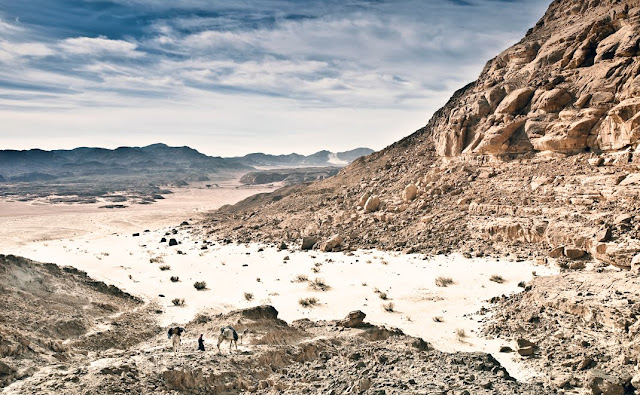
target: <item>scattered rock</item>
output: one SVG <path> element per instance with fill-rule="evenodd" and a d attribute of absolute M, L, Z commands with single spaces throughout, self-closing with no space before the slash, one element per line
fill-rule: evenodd
<path fill-rule="evenodd" d="M 352 328 L 362 326 L 366 314 L 359 310 L 353 311 L 348 314 L 346 318 L 338 322 L 338 325 L 345 327 Z"/>
<path fill-rule="evenodd" d="M 416 198 L 418 190 L 415 184 L 408 184 L 403 191 L 402 196 L 403 201 L 407 202 L 411 202 L 412 201 Z"/>
<path fill-rule="evenodd" d="M 313 249 L 313 248 L 317 242 L 317 238 L 309 236 L 305 237 L 303 237 L 301 246 L 301 250 L 309 250 Z"/>
<path fill-rule="evenodd" d="M 169 246 L 175 246 L 179 244 L 177 240 L 175 238 L 171 238 L 169 241 Z"/>
<path fill-rule="evenodd" d="M 364 206 L 365 211 L 368 212 L 373 212 L 378 210 L 381 204 L 380 197 L 376 195 L 372 195 L 374 196 L 369 197 L 366 202 Z"/>
<path fill-rule="evenodd" d="M 320 245 L 320 250 L 324 252 L 328 252 L 332 251 L 337 247 L 343 242 L 343 238 L 338 234 L 336 234 Z"/>

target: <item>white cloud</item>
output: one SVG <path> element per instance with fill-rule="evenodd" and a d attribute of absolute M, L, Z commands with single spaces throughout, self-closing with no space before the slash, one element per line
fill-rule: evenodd
<path fill-rule="evenodd" d="M 111 55 L 131 57 L 142 57 L 145 53 L 137 51 L 137 44 L 122 40 L 113 40 L 101 36 L 96 38 L 86 37 L 67 38 L 57 45 L 64 51 L 71 54 L 82 55 L 92 55 L 96 56 L 105 55 Z"/>

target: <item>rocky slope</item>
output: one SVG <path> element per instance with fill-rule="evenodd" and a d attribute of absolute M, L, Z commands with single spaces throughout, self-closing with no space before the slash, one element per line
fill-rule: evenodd
<path fill-rule="evenodd" d="M 544 373 L 540 376 L 552 387 L 565 390 L 584 388 L 595 394 L 613 394 L 636 393 L 640 386 L 640 374 L 637 367 L 640 360 L 640 340 L 638 336 L 640 329 L 640 303 L 640 280 L 636 274 L 622 272 L 603 271 L 586 275 L 576 272 L 545 278 L 537 278 L 527 287 L 527 291 L 509 298 L 498 299 L 493 309 L 493 321 L 484 329 L 487 335 L 511 340 L 524 338 L 532 343 L 532 355 L 525 363 Z"/>
<path fill-rule="evenodd" d="M 640 154 L 635 153 L 640 135 L 640 63 L 638 48 L 640 25 L 640 3 L 636 1 L 554 1 L 543 18 L 524 39 L 489 62 L 478 80 L 457 92 L 423 129 L 383 150 L 356 161 L 331 180 L 279 191 L 270 196 L 256 197 L 212 215 L 212 231 L 242 240 L 258 239 L 295 241 L 307 236 L 321 242 L 337 233 L 343 242 L 335 248 L 374 247 L 436 253 L 457 250 L 474 254 L 515 252 L 527 255 L 534 254 L 575 257 L 588 255 L 609 263 L 629 268 L 640 247 L 636 237 L 640 224 L 634 220 L 640 184 Z"/>
<path fill-rule="evenodd" d="M 545 15 L 520 42 L 489 61 L 478 80 L 459 90 L 424 128 L 379 152 L 358 160 L 329 180 L 281 189 L 271 194 L 256 196 L 212 214 L 202 228 L 206 234 L 242 241 L 264 240 L 332 251 L 366 247 L 435 254 L 457 251 L 474 256 L 509 256 L 513 260 L 530 259 L 560 266 L 565 272 L 560 276 L 533 281 L 528 292 L 496 304 L 493 320 L 487 319 L 487 334 L 514 341 L 524 335 L 533 337 L 531 363 L 547 373 L 546 382 L 558 391 L 617 394 L 632 393 L 640 386 L 635 331 L 640 318 L 636 309 L 640 294 L 637 282 L 640 253 L 640 1 L 615 0 L 554 0 Z"/>
<path fill-rule="evenodd" d="M 40 264 L 19 257 L 0 255 L 0 348 L 0 388 L 18 380 L 26 379 L 43 367 L 77 362 L 98 351 L 114 348 L 124 349 L 157 332 L 158 328 L 140 300 L 113 287 L 93 280 L 84 273 L 71 268 L 61 268 L 52 264 Z"/>
<path fill-rule="evenodd" d="M 518 384 L 490 355 L 479 353 L 465 353 L 447 354 L 434 350 L 422 340 L 404 335 L 400 330 L 373 326 L 362 322 L 363 315 L 342 321 L 318 322 L 303 320 L 289 324 L 277 318 L 278 313 L 272 306 L 260 306 L 223 315 L 202 314 L 186 326 L 182 350 L 175 355 L 164 333 L 124 352 L 115 350 L 106 351 L 90 364 L 62 367 L 52 374 L 35 376 L 11 388 L 14 393 L 150 393 L 230 394 L 247 392 L 258 393 L 364 393 L 379 394 L 422 393 L 523 393 L 538 394 L 551 393 L 550 389 L 541 384 Z M 239 330 L 250 330 L 237 351 L 230 352 L 225 342 L 220 353 L 213 344 L 220 327 L 231 323 Z M 197 351 L 195 340 L 200 333 L 205 334 L 208 351 Z"/>

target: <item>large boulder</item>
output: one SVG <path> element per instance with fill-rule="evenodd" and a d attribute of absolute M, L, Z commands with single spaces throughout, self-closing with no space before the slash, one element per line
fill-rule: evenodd
<path fill-rule="evenodd" d="M 533 106 L 533 109 L 549 113 L 553 113 L 558 112 L 566 107 L 567 104 L 571 102 L 572 96 L 564 89 L 560 88 L 556 88 L 545 92 L 540 95 Z"/>
<path fill-rule="evenodd" d="M 338 321 L 338 325 L 341 326 L 351 328 L 362 326 L 366 314 L 359 310 L 350 312 L 344 320 Z"/>
<path fill-rule="evenodd" d="M 373 195 L 368 198 L 364 206 L 365 211 L 368 212 L 373 212 L 378 210 L 381 202 L 379 196 L 375 195 Z"/>
<path fill-rule="evenodd" d="M 416 198 L 418 190 L 415 184 L 408 184 L 403 191 L 402 196 L 403 201 L 407 202 L 411 202 L 412 201 Z"/>
<path fill-rule="evenodd" d="M 302 250 L 311 250 L 317 242 L 317 238 L 309 236 L 305 237 L 303 237 L 301 247 Z"/>
<path fill-rule="evenodd" d="M 368 199 L 370 198 L 371 194 L 367 192 L 365 192 L 359 199 L 357 203 L 357 206 L 361 207 L 365 207 L 365 205 Z"/>
<path fill-rule="evenodd" d="M 339 234 L 336 234 L 324 242 L 320 245 L 320 250 L 325 252 L 329 252 L 332 251 L 342 243 L 343 239 Z"/>
<path fill-rule="evenodd" d="M 516 115 L 523 109 L 527 106 L 533 95 L 536 90 L 530 87 L 524 87 L 526 88 L 517 89 L 510 93 L 501 101 L 496 110 L 496 114 L 503 114 Z"/>

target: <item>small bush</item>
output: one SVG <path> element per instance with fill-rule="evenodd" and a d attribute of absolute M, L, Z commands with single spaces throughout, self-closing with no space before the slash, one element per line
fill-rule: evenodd
<path fill-rule="evenodd" d="M 299 299 L 299 304 L 303 307 L 308 308 L 313 307 L 318 304 L 318 299 L 313 297 L 309 297 L 311 298 L 303 298 Z"/>
<path fill-rule="evenodd" d="M 434 316 L 432 319 L 433 321 L 437 323 L 441 323 L 445 321 L 444 320 L 442 316 Z"/>
<path fill-rule="evenodd" d="M 523 288 L 527 287 L 526 286 L 526 285 L 525 281 L 520 281 L 517 286 Z"/>
<path fill-rule="evenodd" d="M 198 281 L 193 284 L 194 288 L 196 288 L 198 290 L 205 290 L 207 285 L 205 281 Z"/>
<path fill-rule="evenodd" d="M 170 270 L 171 267 L 168 265 L 163 265 L 158 268 L 162 271 L 165 271 Z"/>
<path fill-rule="evenodd" d="M 245 292 L 244 294 L 244 298 L 248 301 L 249 301 L 253 300 L 254 296 L 252 293 Z"/>
<path fill-rule="evenodd" d="M 320 268 L 318 267 L 314 267 L 310 270 L 312 270 L 312 272 L 316 274 L 320 272 Z"/>
<path fill-rule="evenodd" d="M 460 341 L 461 341 L 467 337 L 467 335 L 464 329 L 456 329 L 456 338 Z"/>
<path fill-rule="evenodd" d="M 324 280 L 320 278 L 315 278 L 314 280 L 309 283 L 310 287 L 314 290 L 319 291 L 326 291 L 330 289 L 330 287 L 326 284 Z"/>
<path fill-rule="evenodd" d="M 502 276 L 498 275 L 493 275 L 490 277 L 490 281 L 495 282 L 499 284 L 506 282 L 506 281 Z"/>
<path fill-rule="evenodd" d="M 436 278 L 435 281 L 436 286 L 441 287 L 446 287 L 449 285 L 455 284 L 454 283 L 453 278 L 440 276 Z"/>
<path fill-rule="evenodd" d="M 309 281 L 308 277 L 306 275 L 300 274 L 294 278 L 293 282 L 297 283 L 301 283 Z"/>
<path fill-rule="evenodd" d="M 387 293 L 383 292 L 379 292 L 378 294 L 379 298 L 383 300 L 387 300 L 388 296 Z"/>
<path fill-rule="evenodd" d="M 177 282 L 179 281 L 179 277 L 177 276 L 171 276 L 170 280 L 172 281 L 170 282 Z"/>
<path fill-rule="evenodd" d="M 154 257 L 150 258 L 150 263 L 164 263 L 164 261 L 163 257 L 159 256 L 158 257 Z"/>
<path fill-rule="evenodd" d="M 395 305 L 391 302 L 390 302 L 386 304 L 383 304 L 383 307 L 386 312 L 394 312 L 395 310 Z"/>
<path fill-rule="evenodd" d="M 172 301 L 173 305 L 178 306 L 184 306 L 185 302 L 185 299 L 181 298 L 173 298 Z"/>

